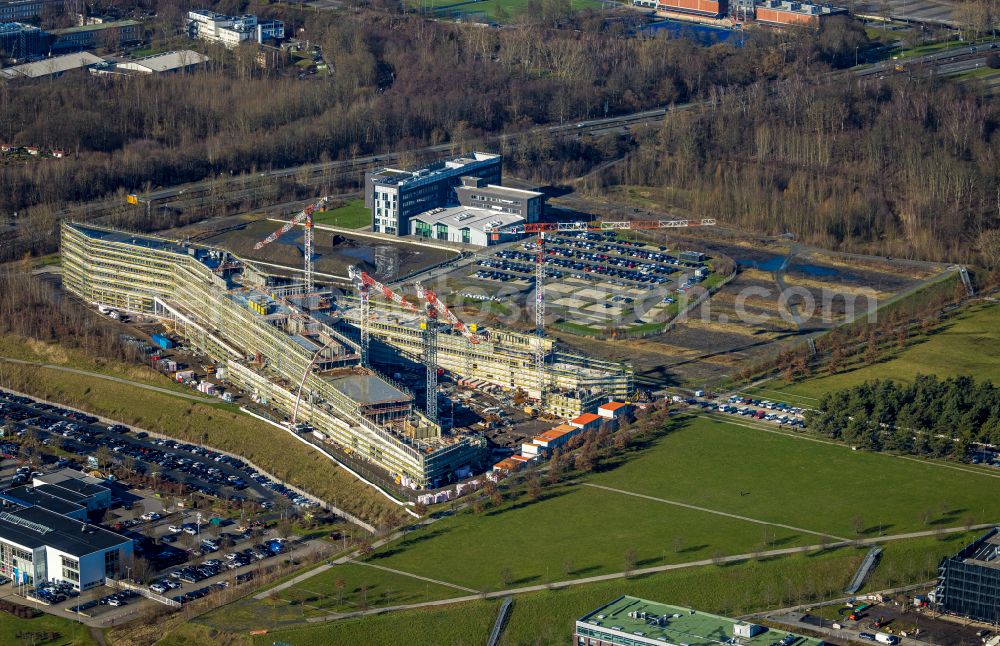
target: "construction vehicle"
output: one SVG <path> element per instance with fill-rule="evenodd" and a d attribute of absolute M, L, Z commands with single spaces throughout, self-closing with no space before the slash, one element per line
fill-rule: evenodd
<path fill-rule="evenodd" d="M 307 206 L 298 214 L 281 227 L 266 238 L 260 241 L 254 246 L 254 250 L 258 250 L 277 239 L 300 223 L 304 225 L 304 243 L 303 247 L 304 263 L 304 281 L 305 293 L 312 293 L 314 289 L 314 283 L 313 256 L 314 248 L 313 213 L 325 206 L 329 202 L 329 197 L 322 197 L 316 202 Z"/>

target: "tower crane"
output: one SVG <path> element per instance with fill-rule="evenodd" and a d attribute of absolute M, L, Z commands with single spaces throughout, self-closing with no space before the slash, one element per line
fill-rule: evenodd
<path fill-rule="evenodd" d="M 361 319 L 360 326 L 362 363 L 369 367 L 370 327 L 370 291 L 374 289 L 381 293 L 386 299 L 413 313 L 418 313 L 418 308 L 388 287 L 356 266 L 351 265 L 348 269 L 348 275 L 358 290 L 361 304 Z"/>
<path fill-rule="evenodd" d="M 665 229 L 699 226 L 714 226 L 717 220 L 710 218 L 701 219 L 600 221 L 571 221 L 520 223 L 483 228 L 493 241 L 499 240 L 501 234 L 526 234 L 537 233 L 536 250 L 536 276 L 535 317 L 537 341 L 535 356 L 535 364 L 539 382 L 539 406 L 543 405 L 546 382 L 544 370 L 545 354 L 543 340 L 545 336 L 544 261 L 544 233 L 549 232 L 568 232 Z"/>
<path fill-rule="evenodd" d="M 313 253 L 314 248 L 313 213 L 319 210 L 329 202 L 329 197 L 322 197 L 316 202 L 307 206 L 303 210 L 266 238 L 260 241 L 254 246 L 254 250 L 258 250 L 277 239 L 298 224 L 303 222 L 304 230 L 304 279 L 305 293 L 312 293 L 314 288 Z"/>

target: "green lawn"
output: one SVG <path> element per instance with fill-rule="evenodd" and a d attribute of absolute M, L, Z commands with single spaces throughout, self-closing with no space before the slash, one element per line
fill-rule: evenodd
<path fill-rule="evenodd" d="M 915 338 L 908 347 L 886 361 L 833 375 L 812 378 L 791 384 L 776 380 L 755 390 L 769 399 L 779 399 L 814 407 L 825 393 L 852 387 L 866 381 L 889 377 L 903 381 L 911 381 L 918 374 L 933 374 L 941 377 L 969 375 L 981 380 L 989 379 L 1000 384 L 1000 305 L 993 303 L 982 303 L 971 307 L 944 323 L 941 328 L 927 337 Z"/>
<path fill-rule="evenodd" d="M 579 484 L 567 485 L 549 491 L 549 497 L 534 503 L 523 501 L 477 516 L 468 511 L 439 522 L 377 552 L 370 559 L 374 563 L 478 589 L 515 587 L 624 570 L 624 551 L 633 549 L 638 567 L 706 559 L 718 554 L 747 553 L 762 549 L 823 542 L 823 538 L 807 531 L 847 538 L 856 537 L 855 523 L 860 523 L 863 536 L 930 530 L 1000 519 L 1000 481 L 984 472 L 878 454 L 851 451 L 845 446 L 753 430 L 707 417 L 672 421 L 673 429 L 648 448 L 627 456 L 617 468 L 583 477 L 582 481 L 783 525 L 806 531 L 756 523 Z"/>
<path fill-rule="evenodd" d="M 822 552 L 655 574 L 516 596 L 502 645 L 565 643 L 577 618 L 623 593 L 732 616 L 799 603 L 806 603 L 839 596 L 864 556 L 865 549 L 844 548 Z M 303 646 L 349 643 L 480 644 L 485 641 L 499 608 L 500 600 L 484 600 L 340 621 L 324 622 L 306 627 L 272 630 L 267 635 L 255 638 L 258 645 L 268 646 L 276 640 Z M 875 590 L 933 578 L 940 557 L 954 552 L 970 540 L 971 534 L 955 534 L 944 539 L 926 538 L 887 544 L 882 560 L 864 589 Z M 202 630 L 188 625 L 163 644 L 198 644 Z"/>
<path fill-rule="evenodd" d="M 29 644 L 41 646 L 89 646 L 98 644 L 91 636 L 88 628 L 78 622 L 47 614 L 43 614 L 33 619 L 21 619 L 6 613 L 0 613 L 0 644 L 8 645 Z"/>
<path fill-rule="evenodd" d="M 318 212 L 314 216 L 314 223 L 353 229 L 361 229 L 371 224 L 371 210 L 365 207 L 363 199 L 357 199 L 349 202 L 340 207 L 327 211 Z"/>
<path fill-rule="evenodd" d="M 659 441 L 656 446 L 635 456 L 616 469 L 589 477 L 591 482 L 626 490 L 845 537 L 854 538 L 854 516 L 862 517 L 866 536 L 877 536 L 880 529 L 889 534 L 963 525 L 970 515 L 978 522 L 1000 521 L 1000 480 L 985 472 L 959 470 L 947 463 L 904 459 L 885 454 L 853 451 L 847 446 L 755 430 L 700 416 Z"/>
<path fill-rule="evenodd" d="M 351 612 L 368 608 L 408 604 L 468 595 L 464 591 L 363 565 L 350 563 L 336 566 L 260 601 L 247 598 L 212 612 L 197 621 L 212 628 L 227 631 L 245 631 L 258 627 L 263 621 L 272 627 L 298 622 L 306 618 L 328 616 L 332 613 Z M 342 592 L 337 586 L 338 580 L 344 584 Z"/>

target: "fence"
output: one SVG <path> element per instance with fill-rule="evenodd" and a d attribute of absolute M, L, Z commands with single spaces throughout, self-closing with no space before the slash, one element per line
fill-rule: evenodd
<path fill-rule="evenodd" d="M 180 608 L 182 604 L 169 598 L 156 593 L 143 586 L 138 585 L 124 580 L 118 580 L 110 578 L 106 578 L 106 584 L 110 587 L 134 591 L 142 596 L 172 608 Z"/>

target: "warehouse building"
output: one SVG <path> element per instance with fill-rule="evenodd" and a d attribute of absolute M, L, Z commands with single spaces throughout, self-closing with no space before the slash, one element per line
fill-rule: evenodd
<path fill-rule="evenodd" d="M 112 491 L 99 479 L 85 474 L 79 471 L 66 468 L 51 473 L 41 474 L 34 477 L 32 483 L 35 488 L 41 487 L 50 494 L 57 495 L 82 505 L 89 511 L 101 511 L 110 508 L 112 501 Z"/>
<path fill-rule="evenodd" d="M 488 229 L 525 222 L 523 217 L 482 208 L 460 206 L 434 209 L 410 218 L 410 234 L 417 238 L 453 242 L 482 247 L 510 241 L 516 238 L 515 234 L 503 233 L 494 236 L 488 233 Z"/>
<path fill-rule="evenodd" d="M 7 502 L 0 512 L 0 574 L 8 577 L 18 584 L 34 585 L 49 580 L 71 583 L 77 590 L 85 590 L 105 583 L 107 578 L 118 574 L 123 563 L 127 562 L 133 555 L 133 541 L 110 531 L 39 506 L 22 506 Z"/>
<path fill-rule="evenodd" d="M 953 556 L 943 559 L 939 569 L 939 577 L 934 595 L 937 610 L 978 621 L 995 624 L 1000 622 L 1000 532 L 994 528 Z"/>
<path fill-rule="evenodd" d="M 502 168 L 502 159 L 500 155 L 474 152 L 468 154 L 436 162 L 414 171 L 382 168 L 367 172 L 365 176 L 365 205 L 372 210 L 372 231 L 401 236 L 410 235 L 410 218 L 431 210 L 459 204 L 456 188 L 461 182 L 461 177 L 474 177 L 482 179 L 488 184 L 500 185 Z"/>
<path fill-rule="evenodd" d="M 0 77 L 12 80 L 23 78 L 33 79 L 51 76 L 56 77 L 71 71 L 90 67 L 103 63 L 101 58 L 88 52 L 77 53 L 55 56 L 38 61 L 0 69 Z M 26 149 L 31 153 L 31 146 Z"/>
<path fill-rule="evenodd" d="M 31 506 L 39 506 L 82 522 L 86 522 L 88 510 L 84 503 L 80 505 L 82 496 L 70 491 L 54 487 L 50 485 L 32 486 L 25 485 L 8 489 L 0 493 L 0 500 L 26 507 Z"/>
<path fill-rule="evenodd" d="M 574 645 L 579 646 L 715 646 L 722 644 L 738 644 L 742 646 L 792 646 L 821 646 L 825 643 L 820 640 L 687 608 L 659 603 L 629 596 L 622 596 L 580 618 L 575 624 Z"/>
<path fill-rule="evenodd" d="M 162 53 L 127 61 L 118 62 L 115 66 L 116 71 L 128 71 L 146 74 L 158 74 L 190 71 L 207 63 L 211 58 L 200 53 L 190 50 L 181 50 Z"/>

